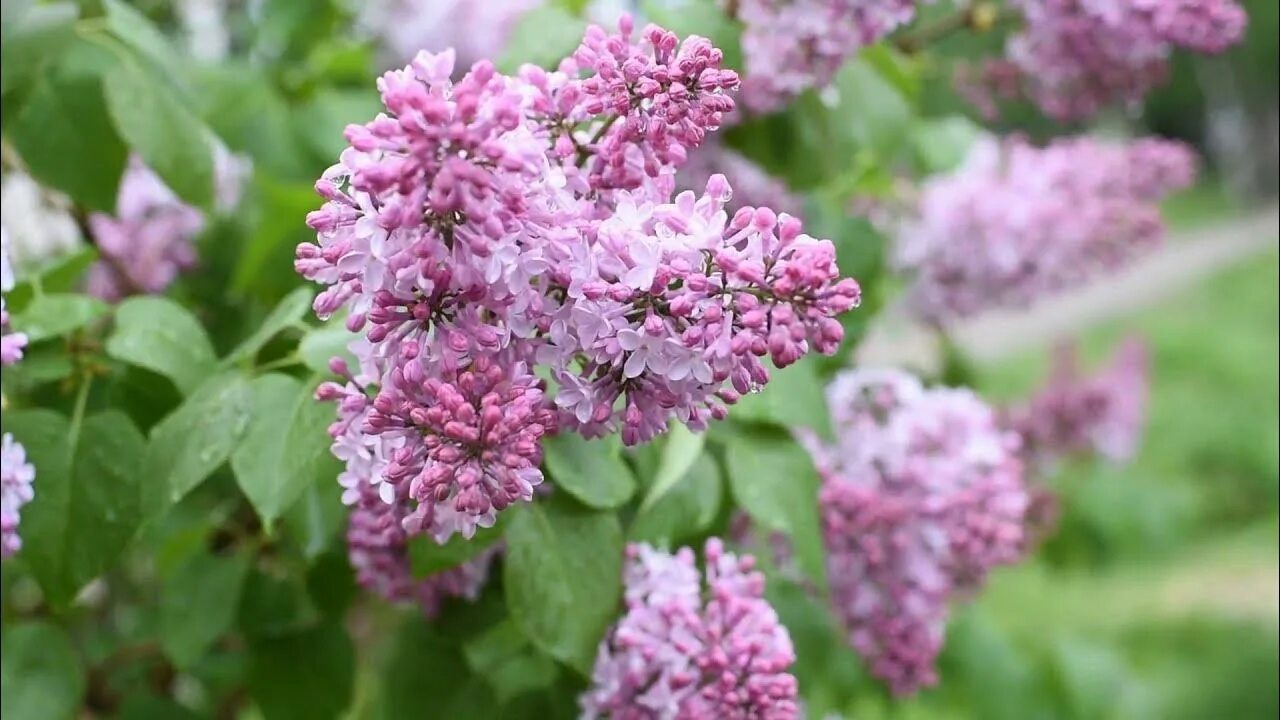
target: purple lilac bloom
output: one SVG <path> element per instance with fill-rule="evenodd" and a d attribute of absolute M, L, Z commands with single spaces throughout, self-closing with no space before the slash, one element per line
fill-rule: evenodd
<path fill-rule="evenodd" d="M 1005 58 L 990 63 L 962 78 L 967 93 L 988 116 L 996 112 L 995 100 L 1024 95 L 1048 115 L 1059 120 L 1085 120 L 1113 102 L 1135 103 L 1166 79 L 1169 54 L 1175 47 L 1206 53 L 1219 53 L 1241 40 L 1248 17 L 1242 7 L 1233 0 L 1014 0 L 1013 5 L 1022 12 L 1023 27 L 1008 40 Z"/>
<path fill-rule="evenodd" d="M 742 101 L 753 112 L 775 111 L 807 89 L 820 89 L 828 85 L 842 65 L 862 47 L 873 43 L 914 19 L 917 0 L 742 0 L 736 3 L 738 19 L 745 25 L 741 40 L 745 66 Z"/>
<path fill-rule="evenodd" d="M 1163 241 L 1164 231 L 1158 203 L 1168 192 L 1189 185 L 1195 173 L 1195 155 L 1180 143 L 1149 138 L 1118 145 L 1080 136 L 1057 140 L 1040 149 L 1020 140 L 978 142 L 964 165 L 952 173 L 930 179 L 921 187 L 916 211 L 897 227 L 896 265 L 913 276 L 907 299 L 916 315 L 935 323 L 997 307 L 1016 307 L 1081 284 L 1098 274 L 1113 271 Z"/>
<path fill-rule="evenodd" d="M 116 301 L 133 294 L 155 294 L 163 291 L 183 272 L 195 266 L 198 256 L 192 240 L 206 227 L 206 214 L 184 202 L 135 155 L 130 160 L 120 184 L 115 214 L 93 213 L 88 218 L 89 230 L 102 258 L 90 268 L 87 283 L 88 293 L 109 301 Z M 217 209 L 229 210 L 239 199 L 243 177 L 247 171 L 245 163 L 219 146 L 214 155 Z"/>
<path fill-rule="evenodd" d="M 839 277 L 832 242 L 803 235 L 800 220 L 761 206 L 724 210 L 733 192 L 724 176 L 711 176 L 701 193 L 674 193 L 674 172 L 732 108 L 737 75 L 719 67 L 723 54 L 702 37 L 684 40 L 652 24 L 637 35 L 626 17 L 615 35 L 592 26 L 578 49 L 552 73 L 530 65 L 507 77 L 482 60 L 454 82 L 454 55 L 422 53 L 404 70 L 388 72 L 378 81 L 387 113 L 345 132 L 351 145 L 316 185 L 326 204 L 307 218 L 318 240 L 298 246 L 295 267 L 303 276 L 327 286 L 314 303 L 322 320 L 343 309 L 349 329 L 364 336 L 354 348 L 373 407 L 359 427 L 388 453 L 373 482 L 389 482 L 416 507 L 403 521 L 408 533 L 428 532 L 442 542 L 453 532 L 471 533 L 513 502 L 528 501 L 539 482 L 540 438 L 551 432 L 579 432 L 588 438 L 618 432 L 626 444 L 645 443 L 677 421 L 699 430 L 770 379 L 763 358 L 782 368 L 809 352 L 834 353 L 843 335 L 836 316 L 859 303 L 858 284 Z"/>
<path fill-rule="evenodd" d="M 8 558 L 19 550 L 22 544 L 18 531 L 20 508 L 33 498 L 33 481 L 35 477 L 35 469 L 26 459 L 26 454 L 22 445 L 14 440 L 12 434 L 4 433 L 0 445 L 0 557 Z"/>
<path fill-rule="evenodd" d="M 1006 411 L 1006 424 L 1021 436 L 1024 456 L 1038 466 L 1050 465 L 1062 457 L 1092 452 L 1114 462 L 1121 462 L 1132 458 L 1138 447 L 1145 423 L 1149 362 L 1148 353 L 1142 341 L 1130 338 L 1120 347 L 1106 366 L 1090 375 L 1082 374 L 1075 347 L 1065 346 L 1058 351 L 1053 369 L 1045 386 L 1026 402 Z"/>
<path fill-rule="evenodd" d="M 580 698 L 584 718 L 701 720 L 713 718 L 732 720 L 783 720 L 799 717 L 796 679 L 787 671 L 796 659 L 790 637 L 764 596 L 764 575 L 754 570 L 754 558 L 727 553 L 714 537 L 705 544 L 705 590 L 689 547 L 670 555 L 645 545 L 630 545 L 624 576 L 626 613 L 601 643 L 592 677 L 592 687 Z"/>
<path fill-rule="evenodd" d="M 372 412 L 372 405 L 355 379 L 340 366 L 335 364 L 346 376 L 346 384 L 329 383 L 321 387 L 317 396 L 338 403 L 340 419 L 331 428 L 334 454 L 347 464 L 338 480 L 344 488 L 343 502 L 350 507 L 347 531 L 348 554 L 359 584 L 390 602 L 415 602 L 427 616 L 436 616 L 444 600 L 454 597 L 474 599 L 484 585 L 496 549 L 486 550 L 463 564 L 423 578 L 414 578 L 411 570 L 405 521 L 415 510 L 403 485 L 381 481 L 380 472 L 391 462 L 390 457 L 399 444 L 380 435 L 369 434 L 362 428 Z"/>
<path fill-rule="evenodd" d="M 35 477 L 35 469 L 26 459 L 25 449 L 8 433 L 4 433 L 0 445 L 0 557 L 6 558 L 17 552 L 21 546 L 21 540 L 18 534 L 19 509 L 33 498 L 32 484 Z M 28 338 L 22 333 L 7 333 L 0 336 L 0 364 L 11 365 L 20 359 Z M 15 278 L 9 260 L 7 248 L 8 241 L 7 234 L 0 228 L 0 292 L 8 292 L 14 285 Z M 8 325 L 8 316 L 0 297 L 0 331 Z"/>
<path fill-rule="evenodd" d="M 24 333 L 8 332 L 9 316 L 4 304 L 4 299 L 0 296 L 0 365 L 11 365 L 22 358 L 24 349 L 27 343 L 27 337 Z M 15 282 L 15 278 L 8 251 L 8 232 L 0 227 L 0 292 L 7 292 L 13 288 Z"/>
<path fill-rule="evenodd" d="M 832 602 L 854 648 L 866 659 L 871 673 L 886 682 L 895 694 L 905 695 L 937 681 L 936 663 L 952 601 L 980 589 L 990 569 L 1019 560 L 1025 546 L 1025 516 L 1030 502 L 1018 453 L 1018 436 L 1000 427 L 996 413 L 968 389 L 925 388 L 915 377 L 896 370 L 845 371 L 827 390 L 837 441 L 829 446 L 809 436 L 806 442 L 823 478 L 820 502 Z"/>

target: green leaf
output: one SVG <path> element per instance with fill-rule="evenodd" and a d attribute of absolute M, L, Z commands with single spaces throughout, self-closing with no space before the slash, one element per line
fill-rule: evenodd
<path fill-rule="evenodd" d="M 256 179 L 265 175 L 302 181 L 313 180 L 316 173 L 323 166 L 311 158 L 296 135 L 291 113 L 293 109 L 274 80 L 277 74 L 274 67 L 253 63 L 247 58 L 229 58 L 217 66 L 200 66 L 195 97 L 199 113 L 213 131 L 232 148 L 253 157 Z M 301 226 L 303 216 L 289 218 Z"/>
<path fill-rule="evenodd" d="M 205 655 L 217 639 L 230 629 L 235 620 L 241 593 L 249 568 L 248 556 L 217 556 L 198 551 L 180 565 L 163 583 L 159 607 L 160 643 L 167 655 L 179 669 L 186 669 Z"/>
<path fill-rule="evenodd" d="M 312 290 L 307 287 L 299 287 L 283 298 L 251 336 L 244 341 L 226 358 L 225 362 L 230 363 L 253 356 L 276 334 L 300 321 L 310 309 L 313 296 Z"/>
<path fill-rule="evenodd" d="M 108 72 L 105 79 L 107 105 L 112 119 L 120 135 L 165 182 L 178 196 L 199 207 L 210 207 L 214 196 L 214 178 L 213 155 L 209 131 L 164 83 L 158 81 L 132 61 L 120 64 Z"/>
<path fill-rule="evenodd" d="M 709 529 L 720 513 L 723 490 L 719 469 L 710 455 L 703 452 L 695 458 L 693 463 L 679 478 L 671 488 L 650 506 L 642 506 L 627 530 L 628 541 L 646 542 L 662 547 L 673 548 L 698 536 Z"/>
<path fill-rule="evenodd" d="M 155 69 L 163 73 L 180 89 L 185 89 L 183 81 L 175 74 L 184 64 L 182 55 L 176 51 L 161 31 L 143 14 L 129 5 L 119 0 L 104 0 L 105 20 L 108 29 L 118 38 L 140 55 L 150 61 Z"/>
<path fill-rule="evenodd" d="M 924 119 L 918 122 L 912 136 L 916 152 L 925 170 L 929 173 L 940 173 L 950 171 L 962 163 L 974 142 L 982 135 L 982 129 L 967 118 L 958 115 L 939 118 Z"/>
<path fill-rule="evenodd" d="M 1106 717 L 1125 687 L 1132 685 L 1133 679 L 1124 658 L 1112 647 L 1098 642 L 1065 635 L 1053 643 L 1054 678 L 1059 683 L 1062 696 L 1061 704 L 1070 710 L 1073 717 Z"/>
<path fill-rule="evenodd" d="M 39 73 L 19 113 L 5 129 L 6 136 L 11 139 L 33 177 L 48 186 L 61 190 L 88 208 L 110 212 L 115 208 L 118 186 L 125 167 L 127 150 L 108 117 L 100 73 L 103 66 L 109 65 L 112 59 L 100 49 L 84 44 L 76 44 L 83 54 L 98 58 L 97 67 L 84 68 L 65 62 Z"/>
<path fill-rule="evenodd" d="M 336 158 L 349 144 L 343 135 L 348 124 L 368 122 L 385 109 L 376 93 L 370 85 L 368 90 L 321 88 L 294 116 L 298 135 L 319 158 Z"/>
<path fill-rule="evenodd" d="M 20 314 L 35 298 L 34 286 L 37 281 L 44 293 L 56 293 L 74 290 L 80 286 L 85 270 L 98 259 L 98 253 L 92 245 L 82 245 L 74 251 L 56 258 L 33 271 L 25 271 L 13 289 L 5 295 L 6 305 L 11 314 Z"/>
<path fill-rule="evenodd" d="M 28 459 L 36 468 L 35 497 L 22 511 L 23 556 L 52 604 L 65 606 L 85 584 L 112 567 L 136 532 L 142 520 L 142 494 L 153 477 L 138 471 L 137 460 L 145 451 L 145 440 L 125 414 L 112 410 L 90 417 L 77 429 L 62 416 L 47 410 L 14 411 L 5 415 L 5 426 L 27 450 Z"/>
<path fill-rule="evenodd" d="M 408 544 L 409 558 L 413 576 L 417 578 L 423 578 L 457 566 L 475 557 L 501 539 L 506 525 L 506 514 L 499 514 L 497 522 L 490 528 L 479 528 L 471 540 L 456 534 L 443 544 L 436 543 L 431 537 L 424 535 L 411 538 Z"/>
<path fill-rule="evenodd" d="M 767 422 L 786 427 L 800 427 L 812 429 L 829 436 L 829 420 L 823 390 L 824 385 L 817 373 L 818 357 L 810 356 L 784 369 L 771 369 L 770 381 L 760 392 L 746 395 L 733 407 L 732 414 L 733 419 Z"/>
<path fill-rule="evenodd" d="M 254 400 L 252 385 L 240 374 L 228 373 L 209 380 L 152 430 L 147 448 L 144 466 L 148 474 L 158 479 L 168 495 L 148 498 L 147 509 L 150 515 L 179 500 L 202 482 L 229 458 L 248 428 Z"/>
<path fill-rule="evenodd" d="M 168 377 L 183 394 L 189 394 L 201 385 L 215 370 L 217 362 L 210 340 L 198 321 L 182 306 L 168 299 L 157 297 L 136 297 L 126 300 L 116 311 L 116 329 L 106 341 L 107 354 L 122 361 L 148 369 Z"/>
<path fill-rule="evenodd" d="M 298 351 L 306 367 L 317 373 L 330 374 L 329 361 L 334 357 L 340 357 L 347 361 L 350 366 L 355 367 L 355 356 L 349 349 L 350 343 L 360 338 L 357 334 L 346 330 L 344 317 L 335 317 L 322 326 L 307 333 L 300 342 Z"/>
<path fill-rule="evenodd" d="M 600 509 L 616 508 L 626 503 L 635 492 L 635 480 L 621 456 L 621 445 L 615 435 L 595 440 L 587 440 L 576 434 L 564 433 L 543 441 L 544 461 L 557 487 L 562 488 L 588 506 Z"/>
<path fill-rule="evenodd" d="M 40 385 L 57 381 L 70 377 L 75 370 L 71 356 L 66 352 L 66 348 L 57 344 L 26 347 L 21 362 L 3 368 L 3 385 L 5 392 L 11 395 L 29 392 Z"/>
<path fill-rule="evenodd" d="M 271 574 L 255 569 L 249 573 L 241 594 L 241 600 L 238 611 L 238 624 L 242 633 L 250 638 L 269 638 L 294 634 L 314 626 L 321 616 L 310 595 L 304 577 L 299 573 Z"/>
<path fill-rule="evenodd" d="M 554 660 L 534 649 L 513 622 L 508 619 L 489 628 L 486 632 L 464 644 L 463 651 L 467 662 L 476 674 L 482 676 L 494 691 L 499 703 L 505 703 L 526 693 L 546 688 L 552 685 L 559 676 L 559 670 Z"/>
<path fill-rule="evenodd" d="M 800 567 L 820 588 L 825 588 L 825 571 L 819 522 L 818 501 L 819 479 L 808 453 L 784 432 L 759 429 L 740 429 L 730 439 L 725 449 L 725 457 L 730 486 L 737 501 L 755 522 L 767 530 L 785 533 L 792 540 Z"/>
<path fill-rule="evenodd" d="M 682 423 L 673 424 L 666 437 L 657 471 L 641 506 L 641 510 L 650 508 L 664 496 L 685 474 L 693 465 L 701 454 L 706 438 L 705 433 L 696 433 L 690 430 Z"/>
<path fill-rule="evenodd" d="M 17 8 L 17 3 L 4 3 L 3 42 L 0 46 L 0 94 L 6 94 L 36 76 L 44 64 L 57 57 L 63 47 L 74 38 L 74 24 L 79 13 L 74 2 L 58 2 Z"/>
<path fill-rule="evenodd" d="M 37 297 L 30 303 L 20 316 L 14 318 L 12 324 L 15 330 L 26 333 L 29 341 L 33 343 L 51 338 L 64 336 L 89 324 L 93 321 L 109 312 L 109 306 L 97 298 L 85 295 L 71 294 L 51 294 Z"/>
<path fill-rule="evenodd" d="M 351 640 L 340 623 L 324 622 L 312 628 L 281 635 L 251 639 L 247 677 L 250 694 L 266 720 L 318 720 L 341 717 L 352 699 L 355 668 L 355 652 Z"/>
<path fill-rule="evenodd" d="M 526 62 L 546 67 L 553 66 L 576 49 L 582 38 L 587 26 L 585 21 L 554 5 L 544 5 L 523 14 L 518 21 L 497 64 L 498 68 L 505 72 L 513 71 Z"/>
<path fill-rule="evenodd" d="M 907 139 L 913 120 L 911 106 L 899 91 L 865 60 L 856 60 L 845 65 L 836 78 L 835 83 L 839 98 L 838 107 L 834 110 L 848 122 L 850 131 L 860 147 L 871 150 L 878 159 L 884 162 L 894 158 Z"/>
<path fill-rule="evenodd" d="M 919 56 L 905 55 L 896 49 L 889 43 L 879 43 L 861 49 L 857 58 L 874 69 L 906 99 L 914 103 L 918 100 L 922 87 L 922 70 L 923 62 Z"/>
<path fill-rule="evenodd" d="M 321 205 L 312 185 L 299 183 L 282 183 L 258 174 L 255 178 L 252 192 L 260 204 L 260 220 L 255 231 L 250 235 L 233 272 L 232 291 L 243 296 L 267 284 L 263 280 L 275 278 L 267 271 L 279 268 L 287 271 L 289 287 L 294 287 L 298 278 L 292 267 L 292 259 L 298 242 L 315 239 L 315 234 L 305 224 L 306 214 Z"/>
<path fill-rule="evenodd" d="M 83 670 L 79 665 L 69 639 L 63 630 L 49 622 L 35 621 L 5 627 L 0 645 L 0 714 L 7 720 L 67 720 L 77 717 L 86 683 Z"/>
<path fill-rule="evenodd" d="M 441 637 L 436 627 L 417 615 L 410 617 L 397 628 L 388 660 L 379 674 L 382 681 L 380 689 L 381 711 L 378 720 L 397 720 L 423 714 L 423 698 L 430 698 L 436 718 L 453 718 L 458 716 L 448 712 L 456 696 L 463 693 L 470 683 L 476 681 L 460 646 Z"/>
<path fill-rule="evenodd" d="M 591 670 L 597 646 L 616 613 L 620 599 L 623 538 L 617 519 L 612 513 L 590 511 L 561 496 L 508 510 L 513 515 L 506 534 L 507 546 L 503 583 L 510 615 L 532 643 L 546 653 L 585 674 Z"/>
<path fill-rule="evenodd" d="M 202 720 L 204 716 L 184 706 L 173 700 L 152 695 L 134 694 L 124 698 L 117 717 L 118 720 Z"/>
<path fill-rule="evenodd" d="M 283 520 L 291 536 L 297 539 L 305 559 L 314 560 L 322 555 L 330 547 L 341 528 L 345 527 L 348 512 L 341 500 L 342 488 L 336 481 L 336 473 L 330 478 L 322 477 L 306 487 L 301 496 L 284 515 Z"/>
<path fill-rule="evenodd" d="M 231 456 L 231 464 L 239 485 L 269 530 L 312 483 L 321 478 L 332 481 L 341 470 L 337 462 L 329 453 L 330 438 L 326 431 L 334 418 L 334 409 L 331 404 L 318 401 L 313 397 L 315 382 L 304 384 L 296 379 L 282 374 L 268 374 L 255 379 L 249 387 L 251 407 L 248 431 Z"/>

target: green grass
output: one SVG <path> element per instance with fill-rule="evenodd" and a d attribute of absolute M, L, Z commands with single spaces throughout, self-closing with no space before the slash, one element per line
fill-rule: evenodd
<path fill-rule="evenodd" d="M 1271 252 L 1250 259 L 1177 298 L 1176 304 L 1154 308 L 1086 333 L 1080 340 L 1083 353 L 1094 361 L 1104 358 L 1127 333 L 1144 337 L 1152 352 L 1151 402 L 1144 446 L 1133 462 L 1116 468 L 1095 464 L 1069 469 L 1054 481 L 1067 500 L 1066 536 L 1049 549 L 1092 559 L 1112 554 L 1144 556 L 1177 547 L 1183 541 L 1210 536 L 1218 529 L 1274 516 L 1278 505 L 1280 411 L 1277 352 L 1280 345 L 1277 254 Z M 979 370 L 978 387 L 989 396 L 1013 398 L 1032 390 L 1047 368 L 1048 354 L 1043 352 Z"/>
<path fill-rule="evenodd" d="M 1222 183 L 1213 178 L 1205 178 L 1193 186 L 1170 196 L 1162 204 L 1161 213 L 1168 225 L 1177 230 L 1190 229 L 1226 220 L 1243 209 L 1240 201 L 1232 196 Z"/>

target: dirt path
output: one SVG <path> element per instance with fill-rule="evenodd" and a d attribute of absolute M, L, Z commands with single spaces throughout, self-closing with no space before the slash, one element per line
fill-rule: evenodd
<path fill-rule="evenodd" d="M 1041 302 L 1029 309 L 994 311 L 956 325 L 951 336 L 965 353 L 977 362 L 987 362 L 1055 343 L 1093 325 L 1151 306 L 1175 296 L 1235 262 L 1278 246 L 1280 208 L 1272 207 L 1233 221 L 1178 233 L 1159 251 L 1146 257 L 1124 271 L 1067 294 Z M 922 370 L 937 370 L 939 355 L 936 339 L 925 329 L 911 322 L 899 309 L 891 309 L 882 314 L 865 342 L 858 348 L 857 363 L 865 365 L 901 365 Z"/>

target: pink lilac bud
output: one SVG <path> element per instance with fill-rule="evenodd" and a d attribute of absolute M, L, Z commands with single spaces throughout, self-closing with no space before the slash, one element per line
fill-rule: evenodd
<path fill-rule="evenodd" d="M 993 410 L 967 389 L 926 388 L 914 377 L 899 371 L 846 371 L 827 389 L 837 441 L 829 446 L 809 436 L 805 441 L 823 478 L 820 503 L 832 602 L 854 649 L 864 656 L 872 674 L 886 682 L 896 694 L 905 695 L 937 681 L 936 663 L 952 601 L 979 590 L 991 568 L 1018 561 L 1025 547 L 1025 521 L 1030 501 L 1018 452 L 1018 436 L 1001 428 Z"/>
<path fill-rule="evenodd" d="M 742 0 L 736 4 L 738 19 L 745 25 L 741 40 L 746 70 L 743 85 L 743 101 L 754 112 L 775 111 L 806 90 L 826 88 L 843 64 L 862 47 L 872 44 L 913 20 L 918 2 L 914 0 Z"/>
<path fill-rule="evenodd" d="M 1247 20 L 1246 12 L 1233 0 L 1112 0 L 1106 3 L 1087 0 L 1016 0 L 1012 3 L 1023 15 L 1023 27 L 1008 40 L 1005 58 L 976 70 L 969 68 L 962 81 L 966 91 L 987 114 L 995 114 L 995 100 L 1026 96 L 1047 115 L 1060 120 L 1083 120 L 1114 102 L 1138 103 L 1148 91 L 1166 81 L 1169 54 L 1176 47 L 1207 53 L 1218 53 L 1241 40 Z"/>
<path fill-rule="evenodd" d="M 711 142 L 703 145 L 691 153 L 687 162 L 680 169 L 676 178 L 677 187 L 681 190 L 702 190 L 707 178 L 717 173 L 733 179 L 732 197 L 727 201 L 726 208 L 731 213 L 744 206 L 757 207 L 766 207 L 799 217 L 804 209 L 803 199 L 788 188 L 784 181 L 769 174 L 764 168 L 737 152 L 718 142 Z"/>
<path fill-rule="evenodd" d="M 90 268 L 86 283 L 88 292 L 109 301 L 115 301 L 132 294 L 153 294 L 161 292 L 183 272 L 195 266 L 198 257 L 192 240 L 206 227 L 206 217 L 200 210 L 183 202 L 139 157 L 133 156 L 130 160 L 120 184 L 115 215 L 94 212 L 88 216 L 89 230 L 102 258 Z M 216 203 L 219 210 L 229 210 L 238 200 L 243 177 L 247 172 L 246 162 L 232 155 L 224 148 L 217 146 L 214 154 Z"/>
<path fill-rule="evenodd" d="M 1017 307 L 1079 285 L 1098 274 L 1112 272 L 1164 241 L 1164 230 L 1158 203 L 1170 191 L 1186 186 L 1194 176 L 1195 156 L 1181 143 L 1149 139 L 1117 145 L 1082 137 L 1059 139 L 1040 149 L 1018 139 L 978 142 L 964 165 L 949 175 L 932 178 L 921 187 L 916 212 L 897 227 L 896 265 L 914 276 L 908 294 L 911 309 L 926 321 L 940 322 L 998 307 Z"/>
<path fill-rule="evenodd" d="M 1042 467 L 1053 464 L 1063 457 L 1092 452 L 1114 462 L 1129 460 L 1137 449 L 1145 423 L 1149 360 L 1147 351 L 1141 340 L 1129 339 L 1118 350 L 1107 366 L 1091 375 L 1082 375 L 1074 346 L 1059 348 L 1053 369 L 1045 386 L 1027 401 L 1006 411 L 1006 422 L 1022 439 L 1023 455 L 1033 464 Z"/>
<path fill-rule="evenodd" d="M 8 558 L 19 550 L 22 544 L 18 531 L 20 508 L 34 497 L 33 482 L 36 474 L 33 465 L 27 462 L 24 448 L 8 433 L 4 433 L 0 443 L 0 557 Z"/>
<path fill-rule="evenodd" d="M 601 642 L 592 678 L 592 686 L 580 699 L 584 718 L 703 720 L 708 718 L 780 720 L 799 717 L 796 679 L 787 671 L 796 659 L 789 635 L 764 597 L 764 576 L 754 569 L 754 558 L 727 553 L 718 539 L 712 538 L 706 544 L 706 589 L 700 581 L 693 552 L 686 547 L 671 555 L 643 545 L 630 545 L 624 576 L 626 614 Z"/>

